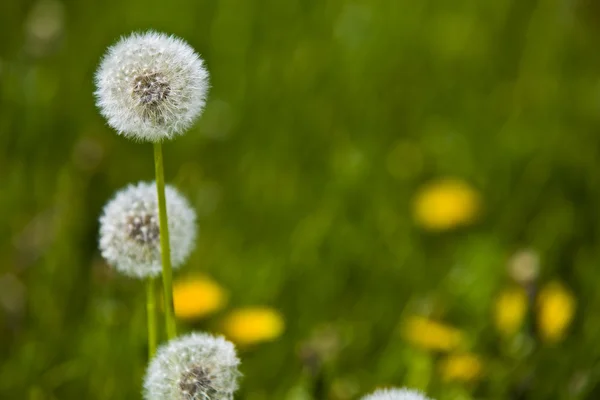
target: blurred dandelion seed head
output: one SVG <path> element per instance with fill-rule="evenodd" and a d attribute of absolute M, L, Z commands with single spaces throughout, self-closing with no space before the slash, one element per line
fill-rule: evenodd
<path fill-rule="evenodd" d="M 508 273 L 515 281 L 521 284 L 527 284 L 533 281 L 538 277 L 540 269 L 540 258 L 538 253 L 532 249 L 523 249 L 512 255 L 508 262 Z"/>
<path fill-rule="evenodd" d="M 39 0 L 33 4 L 25 21 L 26 44 L 26 48 L 29 53 L 35 56 L 42 56 L 47 55 L 56 49 L 59 39 L 62 35 L 64 29 L 65 19 L 65 7 L 62 2 L 55 0 Z"/>
<path fill-rule="evenodd" d="M 399 389 L 395 388 L 388 389 L 381 389 L 376 391 L 369 395 L 363 397 L 362 400 L 432 400 L 427 397 L 419 391 L 403 388 Z"/>
<path fill-rule="evenodd" d="M 203 61 L 187 43 L 177 37 L 150 31 L 145 33 L 135 33 L 122 39 L 108 50 L 97 71 L 95 78 L 97 89 L 95 93 L 97 106 L 110 125 L 124 136 L 145 141 L 155 142 L 170 138 L 183 133 L 190 127 L 203 110 L 209 85 L 208 80 L 208 73 L 204 66 Z"/>
<path fill-rule="evenodd" d="M 159 275 L 162 267 L 160 253 L 160 232 L 158 220 L 158 208 L 156 187 L 155 183 L 140 182 L 134 185 L 130 185 L 118 192 L 112 200 L 107 203 L 100 219 L 100 236 L 99 245 L 102 255 L 109 264 L 125 275 L 141 278 Z M 172 263 L 175 268 L 181 265 L 187 258 L 194 247 L 196 235 L 196 215 L 186 199 L 172 187 L 168 185 L 165 190 L 170 238 Z"/>
<path fill-rule="evenodd" d="M 149 364 L 144 381 L 144 400 L 231 400 L 238 386 L 237 382 L 240 375 L 238 368 L 239 362 L 233 344 L 220 337 L 215 337 L 207 334 L 194 333 L 174 339 L 160 347 L 156 355 Z"/>

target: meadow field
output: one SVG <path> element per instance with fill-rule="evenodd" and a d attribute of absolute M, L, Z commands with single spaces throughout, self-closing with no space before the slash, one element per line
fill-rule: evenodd
<path fill-rule="evenodd" d="M 99 249 L 99 219 L 108 200 L 129 183 L 155 180 L 152 144 L 129 140 L 112 130 L 96 107 L 94 75 L 106 50 L 122 36 L 151 29 L 181 37 L 201 55 L 211 78 L 205 111 L 187 133 L 163 143 L 166 181 L 184 194 L 197 215 L 198 232 L 193 253 L 174 275 L 174 300 L 179 332 L 208 331 L 236 343 L 242 376 L 235 398 L 247 400 L 356 400 L 378 388 L 400 385 L 418 389 L 437 400 L 506 399 L 600 399 L 600 6 L 593 0 L 211 0 L 104 0 L 4 0 L 0 2 L 0 398 L 8 400 L 141 400 L 148 346 L 144 282 L 121 275 L 104 260 Z"/>

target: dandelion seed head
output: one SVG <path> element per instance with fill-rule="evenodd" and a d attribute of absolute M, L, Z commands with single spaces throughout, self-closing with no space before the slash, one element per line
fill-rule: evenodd
<path fill-rule="evenodd" d="M 381 389 L 374 392 L 373 393 L 362 398 L 362 400 L 433 400 L 428 398 L 419 391 L 403 388 L 399 389 L 395 388 L 388 389 Z"/>
<path fill-rule="evenodd" d="M 116 193 L 113 199 L 107 203 L 100 219 L 100 235 L 99 246 L 103 256 L 109 264 L 124 274 L 133 277 L 141 278 L 159 275 L 162 269 L 160 243 L 160 235 L 157 194 L 155 183 L 140 182 L 134 185 L 130 185 Z M 196 215 L 186 199 L 172 187 L 167 185 L 165 189 L 172 263 L 173 268 L 179 267 L 187 258 L 193 249 L 196 236 Z"/>
<path fill-rule="evenodd" d="M 186 131 L 203 110 L 209 85 L 208 80 L 208 73 L 204 66 L 203 61 L 187 43 L 178 38 L 161 33 L 151 31 L 143 33 L 134 33 L 128 37 L 124 37 L 107 51 L 96 73 L 95 80 L 97 88 L 95 93 L 97 105 L 110 126 L 117 130 L 119 134 L 135 139 L 154 142 L 173 137 Z"/>
<path fill-rule="evenodd" d="M 240 375 L 238 368 L 239 362 L 233 344 L 220 337 L 215 337 L 208 334 L 194 333 L 174 339 L 160 347 L 156 355 L 149 364 L 144 381 L 144 400 L 231 400 L 238 386 L 237 382 Z"/>
<path fill-rule="evenodd" d="M 532 249 L 522 249 L 512 255 L 508 262 L 508 273 L 515 281 L 523 285 L 529 284 L 536 280 L 539 275 L 540 269 L 540 257 L 539 253 Z"/>

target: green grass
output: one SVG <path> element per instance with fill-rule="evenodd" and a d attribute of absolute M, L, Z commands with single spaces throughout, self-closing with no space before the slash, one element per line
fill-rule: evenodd
<path fill-rule="evenodd" d="M 129 142 L 109 129 L 93 104 L 93 74 L 106 47 L 133 30 L 153 28 L 181 36 L 202 54 L 210 71 L 212 87 L 205 114 L 189 133 L 164 145 L 166 179 L 188 197 L 199 214 L 200 233 L 197 250 L 179 274 L 208 273 L 231 292 L 231 306 L 270 305 L 284 313 L 288 329 L 279 340 L 241 353 L 244 377 L 238 399 L 355 399 L 383 384 L 419 386 L 436 399 L 595 399 L 600 395 L 599 294 L 600 148 L 600 53 L 598 49 L 598 7 L 586 0 L 406 1 L 304 1 L 127 1 L 42 3 L 37 23 L 32 13 L 38 2 L 10 0 L 0 3 L 0 393 L 2 399 L 139 399 L 147 352 L 144 284 L 118 276 L 104 264 L 97 249 L 98 215 L 114 191 L 131 182 L 153 179 L 152 145 Z M 574 291 L 578 302 L 577 315 L 564 342 L 554 346 L 543 345 L 531 334 L 529 349 L 504 343 L 493 329 L 491 310 L 494 295 L 509 282 L 504 266 L 510 254 L 523 247 L 535 248 L 542 257 L 541 283 L 557 278 Z M 466 332 L 470 349 L 485 358 L 489 373 L 476 385 L 445 384 L 435 368 L 438 357 L 410 347 L 397 330 L 405 315 L 425 310 Z M 411 201 L 418 187 L 430 178 L 456 176 L 471 182 L 483 195 L 485 212 L 477 226 L 442 234 L 421 232 L 411 219 Z M 300 355 L 303 342 L 324 329 L 337 343 L 315 378 Z M 218 331 L 220 315 L 182 329 Z M 54 36 L 39 38 L 54 21 L 61 30 Z"/>

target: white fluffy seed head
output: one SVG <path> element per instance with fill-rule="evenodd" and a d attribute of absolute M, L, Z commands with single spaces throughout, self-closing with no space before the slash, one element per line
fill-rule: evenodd
<path fill-rule="evenodd" d="M 117 130 L 119 134 L 138 140 L 155 142 L 184 133 L 203 110 L 208 89 L 208 73 L 203 64 L 202 60 L 188 44 L 181 39 L 161 33 L 150 31 L 143 33 L 135 33 L 123 38 L 109 49 L 102 60 L 95 77 L 97 89 L 95 93 L 97 105 L 111 127 Z"/>
<path fill-rule="evenodd" d="M 399 389 L 397 388 L 392 388 L 388 389 L 381 389 L 376 391 L 369 395 L 363 397 L 362 400 L 432 400 L 427 397 L 418 391 L 404 388 Z"/>
<path fill-rule="evenodd" d="M 155 356 L 149 364 L 144 381 L 144 400 L 231 400 L 238 386 L 237 382 L 240 375 L 238 370 L 239 360 L 236 355 L 234 345 L 221 337 L 215 337 L 208 334 L 193 333 L 172 340 L 159 348 Z"/>
<path fill-rule="evenodd" d="M 133 277 L 142 278 L 160 275 L 162 267 L 161 258 L 157 191 L 155 183 L 141 182 L 137 184 L 132 184 L 117 192 L 113 199 L 107 203 L 100 219 L 100 234 L 99 245 L 102 255 L 109 264 L 124 274 Z M 196 215 L 187 200 L 171 186 L 167 185 L 165 189 L 172 267 L 176 268 L 183 264 L 195 246 L 196 233 Z"/>

